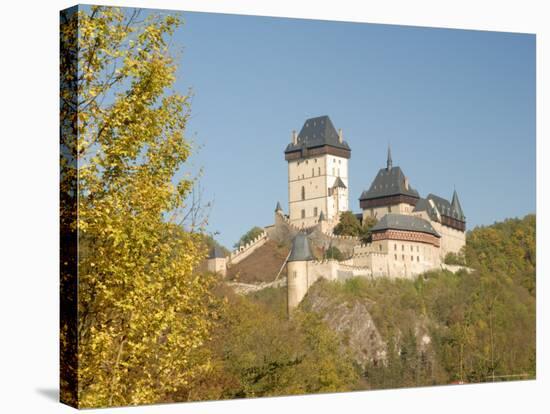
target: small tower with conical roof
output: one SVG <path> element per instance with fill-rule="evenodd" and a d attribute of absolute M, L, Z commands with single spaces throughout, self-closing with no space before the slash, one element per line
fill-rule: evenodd
<path fill-rule="evenodd" d="M 297 307 L 307 292 L 309 286 L 308 279 L 308 272 L 309 264 L 314 258 L 311 251 L 307 235 L 300 231 L 293 240 L 291 252 L 287 262 L 287 283 L 288 305 L 288 310 L 289 314 L 293 309 Z"/>
<path fill-rule="evenodd" d="M 459 200 L 458 195 L 455 189 L 453 193 L 451 204 L 451 211 L 454 218 L 463 222 L 465 222 L 465 217 Z"/>

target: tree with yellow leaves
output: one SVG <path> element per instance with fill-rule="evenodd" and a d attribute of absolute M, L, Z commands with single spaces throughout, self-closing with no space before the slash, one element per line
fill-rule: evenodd
<path fill-rule="evenodd" d="M 193 271 L 206 254 L 200 234 L 175 224 L 175 218 L 188 206 L 186 201 L 193 187 L 193 180 L 188 178 L 175 182 L 174 175 L 190 155 L 191 146 L 184 133 L 190 110 L 189 97 L 172 92 L 176 68 L 167 41 L 181 22 L 179 15 L 141 14 L 137 12 L 108 7 L 78 7 L 61 12 L 61 230 L 62 244 L 61 265 L 61 355 L 62 361 L 61 400 L 79 407 L 138 404 L 161 402 L 174 390 L 180 388 L 208 368 L 208 360 L 197 352 L 208 338 L 213 318 L 214 300 L 210 292 L 211 278 Z"/>

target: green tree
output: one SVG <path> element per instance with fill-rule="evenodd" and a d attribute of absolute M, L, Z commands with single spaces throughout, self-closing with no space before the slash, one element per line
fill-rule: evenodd
<path fill-rule="evenodd" d="M 343 254 L 338 248 L 334 246 L 330 246 L 325 252 L 324 254 L 324 258 L 327 259 L 334 259 L 338 261 L 341 261 L 345 259 L 344 255 Z"/>
<path fill-rule="evenodd" d="M 296 311 L 292 319 L 284 318 L 264 305 L 246 297 L 233 297 L 228 303 L 220 324 L 211 343 L 214 356 L 213 365 L 215 369 L 208 372 L 194 384 L 175 397 L 175 399 L 201 400 L 210 399 L 255 397 L 325 392 L 350 391 L 358 388 L 359 375 L 350 358 L 340 350 L 336 335 L 315 314 Z"/>
<path fill-rule="evenodd" d="M 209 336 L 214 300 L 209 291 L 211 281 L 207 277 L 194 274 L 193 269 L 205 256 L 200 234 L 190 232 L 175 224 L 185 208 L 193 183 L 189 178 L 175 181 L 174 175 L 190 155 L 191 145 L 184 135 L 190 108 L 189 97 L 173 92 L 176 65 L 170 54 L 168 40 L 180 22 L 179 16 L 171 14 L 152 14 L 138 19 L 138 12 L 124 12 L 117 8 L 92 6 L 87 12 L 81 8 L 72 15 L 66 14 L 61 28 L 62 54 L 61 58 L 62 88 L 62 145 L 61 184 L 62 198 L 78 197 L 78 217 L 65 214 L 69 222 L 64 227 L 78 232 L 80 249 L 78 259 L 78 406 L 83 407 L 152 403 L 164 401 L 167 392 L 185 384 L 208 367 L 208 360 L 194 357 Z M 62 347 L 65 340 L 62 325 L 61 337 Z M 78 72 L 71 71 L 77 62 Z"/>
<path fill-rule="evenodd" d="M 377 219 L 370 217 L 365 217 L 362 224 L 359 220 L 351 211 L 341 212 L 339 223 L 333 228 L 333 233 L 337 235 L 352 236 L 361 238 L 363 241 L 367 241 L 368 237 L 369 237 L 371 228 L 377 223 Z"/>
<path fill-rule="evenodd" d="M 245 245 L 256 238 L 265 231 L 260 227 L 256 226 L 250 229 L 250 230 L 240 237 L 240 239 L 234 244 L 234 248 L 238 248 L 243 245 Z"/>
<path fill-rule="evenodd" d="M 460 253 L 448 252 L 444 259 L 444 263 L 450 265 L 459 265 L 464 266 L 466 265 L 465 260 L 463 253 Z"/>
<path fill-rule="evenodd" d="M 354 214 L 350 211 L 345 211 L 340 214 L 340 218 L 338 224 L 334 227 L 333 232 L 334 234 L 339 235 L 351 236 L 360 237 L 363 230 L 360 222 Z"/>

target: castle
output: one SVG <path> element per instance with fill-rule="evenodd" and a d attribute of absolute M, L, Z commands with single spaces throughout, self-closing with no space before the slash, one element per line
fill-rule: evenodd
<path fill-rule="evenodd" d="M 292 241 L 292 246 L 286 262 L 289 311 L 298 305 L 316 279 L 343 280 L 352 276 L 375 277 L 413 277 L 425 271 L 447 267 L 442 261 L 449 252 L 458 253 L 465 244 L 466 220 L 457 193 L 453 192 L 451 201 L 431 193 L 422 198 L 399 166 L 394 166 L 390 147 L 387 154 L 386 166 L 380 169 L 368 189 L 359 196 L 360 214 L 355 214 L 360 221 L 370 218 L 377 220 L 366 243 L 355 237 L 334 235 L 333 230 L 338 223 L 341 213 L 350 210 L 348 189 L 349 185 L 348 164 L 351 157 L 351 148 L 344 139 L 342 129 L 337 132 L 328 115 L 307 119 L 299 133 L 292 132 L 291 141 L 283 152 L 288 163 L 288 215 L 284 214 L 279 202 L 276 207 L 274 224 L 266 227 L 264 233 L 226 258 L 221 257 L 220 252 L 213 252 L 209 261 L 209 269 L 224 274 L 226 266 L 237 263 L 270 238 L 279 242 Z M 316 259 L 314 249 L 324 251 L 334 246 L 346 256 L 346 260 Z"/>

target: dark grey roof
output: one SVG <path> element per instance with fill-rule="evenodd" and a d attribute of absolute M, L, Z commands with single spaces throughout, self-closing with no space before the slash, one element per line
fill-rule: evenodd
<path fill-rule="evenodd" d="M 323 116 L 307 119 L 304 124 L 297 138 L 297 144 L 290 143 L 285 150 L 285 153 L 298 150 L 304 147 L 311 148 L 327 145 L 338 148 L 350 150 L 350 148 L 346 141 L 339 142 L 339 137 L 337 132 L 329 117 L 327 115 Z"/>
<path fill-rule="evenodd" d="M 220 258 L 225 258 L 225 255 L 222 249 L 218 246 L 214 246 L 210 251 L 208 259 Z"/>
<path fill-rule="evenodd" d="M 466 221 L 456 193 L 453 196 L 453 200 L 455 207 L 447 200 L 443 198 L 433 194 L 428 194 L 427 199 L 433 200 L 440 214 L 449 217 L 454 218 L 461 221 Z"/>
<path fill-rule="evenodd" d="M 372 233 L 373 232 L 381 231 L 390 229 L 421 232 L 431 234 L 437 237 L 440 237 L 439 233 L 434 229 L 430 222 L 418 217 L 407 215 L 388 213 L 381 218 L 376 225 L 371 228 Z"/>
<path fill-rule="evenodd" d="M 282 211 L 282 208 L 280 202 L 277 202 L 277 203 L 276 207 L 275 212 L 280 211 Z"/>
<path fill-rule="evenodd" d="M 452 211 L 453 213 L 453 217 L 457 218 L 458 220 L 465 221 L 465 218 L 456 190 L 454 190 L 452 199 L 451 204 Z"/>
<path fill-rule="evenodd" d="M 438 221 L 440 221 L 437 210 L 434 202 L 434 206 L 431 205 L 429 200 L 428 199 L 420 198 L 417 202 L 414 209 L 413 208 L 413 212 L 417 212 L 426 211 L 431 220 Z"/>
<path fill-rule="evenodd" d="M 405 176 L 400 167 L 396 166 L 391 168 L 381 168 L 371 185 L 368 191 L 363 191 L 360 197 L 360 200 L 365 200 L 401 194 L 419 198 L 419 193 L 409 185 L 406 189 L 405 182 Z"/>
<path fill-rule="evenodd" d="M 338 188 L 336 187 L 345 188 L 343 189 L 347 188 L 345 184 L 341 179 L 340 177 L 337 177 L 334 184 L 333 184 L 332 188 Z"/>
<path fill-rule="evenodd" d="M 314 256 L 312 255 L 307 235 L 305 233 L 299 232 L 293 240 L 291 253 L 289 257 L 288 262 L 297 261 L 302 261 L 313 260 Z"/>

